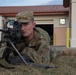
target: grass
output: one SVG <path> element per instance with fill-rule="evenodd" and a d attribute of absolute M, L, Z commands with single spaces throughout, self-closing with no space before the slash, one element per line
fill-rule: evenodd
<path fill-rule="evenodd" d="M 5 69 L 0 67 L 0 75 L 76 75 L 76 56 L 63 56 L 59 57 L 53 60 L 50 64 L 53 65 L 55 65 L 59 68 L 51 68 L 47 69 L 34 67 L 29 66 L 29 67 L 22 65 L 15 66 L 15 69 Z"/>

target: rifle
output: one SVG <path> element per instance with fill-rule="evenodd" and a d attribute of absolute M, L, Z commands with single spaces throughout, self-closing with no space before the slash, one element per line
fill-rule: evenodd
<path fill-rule="evenodd" d="M 16 21 L 14 23 L 13 28 L 8 28 L 7 25 L 9 21 L 8 19 L 4 25 L 6 27 L 4 29 L 0 29 L 0 31 L 4 33 L 5 34 L 3 38 L 4 38 L 8 41 L 4 41 L 8 44 L 7 45 L 13 48 L 19 56 L 26 66 L 34 66 L 44 68 L 58 68 L 56 66 L 52 66 L 44 64 L 40 64 L 32 63 L 27 63 L 26 61 L 17 49 L 15 45 L 16 44 L 20 42 L 21 42 L 21 38 L 20 27 L 20 23 Z"/>

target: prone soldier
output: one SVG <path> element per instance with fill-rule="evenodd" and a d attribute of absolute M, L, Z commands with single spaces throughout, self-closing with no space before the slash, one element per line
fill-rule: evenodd
<path fill-rule="evenodd" d="M 65 55 L 66 54 L 66 50 L 65 49 L 63 50 L 58 50 L 56 49 L 52 46 L 50 46 L 50 38 L 48 33 L 44 30 L 38 27 L 34 27 L 36 26 L 35 20 L 34 22 L 34 17 L 33 12 L 29 11 L 24 11 L 26 12 L 21 12 L 16 15 L 17 20 L 20 24 L 20 28 L 21 38 L 21 42 L 15 45 L 18 50 L 22 56 L 26 57 L 24 58 L 28 57 L 26 58 L 30 59 L 31 62 L 38 63 L 50 63 L 51 57 L 54 58 L 61 55 Z M 11 49 L 8 51 L 7 50 L 9 49 L 7 48 L 3 53 L 2 58 L 4 55 L 4 58 L 8 57 L 8 60 L 6 58 L 6 61 L 12 62 L 11 63 L 15 61 L 12 61 L 12 57 L 13 58 L 17 59 L 15 58 L 19 56 L 18 55 L 14 50 L 11 51 L 13 52 L 9 52 L 10 51 Z M 10 53 L 8 55 L 8 52 Z M 19 62 L 18 60 L 17 62 Z M 69 53 L 69 50 L 68 51 Z"/>

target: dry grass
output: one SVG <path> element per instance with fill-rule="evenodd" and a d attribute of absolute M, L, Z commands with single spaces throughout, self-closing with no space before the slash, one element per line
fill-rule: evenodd
<path fill-rule="evenodd" d="M 32 67 L 29 66 L 29 67 L 22 65 L 16 66 L 15 69 L 6 69 L 0 68 L 0 75 L 76 75 L 76 56 L 63 56 L 59 57 L 55 59 L 51 62 L 51 66 L 52 64 L 58 66 L 58 68 L 54 68 L 46 69 L 42 68 Z"/>

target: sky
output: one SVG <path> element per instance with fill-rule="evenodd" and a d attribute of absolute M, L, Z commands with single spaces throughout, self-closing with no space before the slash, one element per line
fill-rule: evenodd
<path fill-rule="evenodd" d="M 0 0 L 0 6 L 30 6 L 43 5 L 62 5 L 63 4 L 63 0 Z"/>

